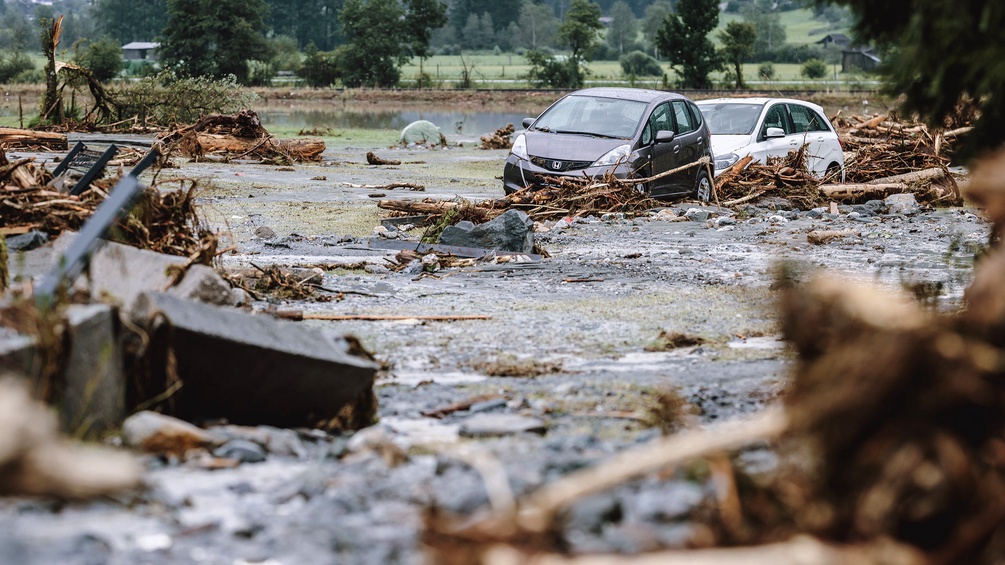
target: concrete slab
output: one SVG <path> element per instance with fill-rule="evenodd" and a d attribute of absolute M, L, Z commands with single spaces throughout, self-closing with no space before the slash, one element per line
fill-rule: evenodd
<path fill-rule="evenodd" d="M 335 417 L 343 406 L 353 401 L 372 384 L 378 364 L 354 352 L 353 342 L 332 331 L 185 300 L 162 293 L 145 293 L 139 297 L 133 315 L 134 322 L 147 329 L 150 341 L 148 362 L 152 373 L 149 388 L 154 394 L 166 389 L 171 369 L 183 385 L 170 399 L 176 416 L 189 420 L 225 418 L 232 423 L 254 425 L 267 424 L 282 427 L 312 426 Z"/>
<path fill-rule="evenodd" d="M 75 435 L 95 436 L 118 427 L 125 416 L 126 382 L 123 365 L 123 355 L 120 337 L 120 325 L 116 308 L 103 304 L 89 305 L 72 305 L 67 308 L 66 316 L 69 335 L 69 352 L 59 401 L 61 423 L 64 429 Z"/>

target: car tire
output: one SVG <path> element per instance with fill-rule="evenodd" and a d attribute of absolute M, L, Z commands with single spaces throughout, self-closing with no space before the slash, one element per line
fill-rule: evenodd
<path fill-rule="evenodd" d="M 707 204 L 711 199 L 713 187 L 712 182 L 709 176 L 707 169 L 703 167 L 700 170 L 695 185 L 694 198 L 702 204 Z"/>
<path fill-rule="evenodd" d="M 828 182 L 835 183 L 839 183 L 843 181 L 841 177 L 841 167 L 837 162 L 833 162 L 828 165 L 824 178 L 828 180 Z"/>

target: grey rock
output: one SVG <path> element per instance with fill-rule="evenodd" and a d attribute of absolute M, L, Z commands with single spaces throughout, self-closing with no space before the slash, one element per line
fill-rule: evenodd
<path fill-rule="evenodd" d="M 889 213 L 893 214 L 902 215 L 910 214 L 918 211 L 920 207 L 913 193 L 892 194 L 885 199 L 885 203 L 889 208 Z"/>
<path fill-rule="evenodd" d="M 391 273 L 389 269 L 381 265 L 375 264 L 367 264 L 364 268 L 364 272 L 371 274 L 386 274 Z"/>
<path fill-rule="evenodd" d="M 525 253 L 532 252 L 534 243 L 532 227 L 534 222 L 524 212 L 516 210 L 509 210 L 503 214 L 487 222 L 476 226 L 470 222 L 464 221 L 444 229 L 438 241 L 439 244 Z"/>
<path fill-rule="evenodd" d="M 277 236 L 276 232 L 271 228 L 267 226 L 262 226 L 255 229 L 254 235 L 262 239 L 272 239 Z"/>
<path fill-rule="evenodd" d="M 167 291 L 167 293 L 179 297 L 222 306 L 236 305 L 235 298 L 232 287 L 212 268 L 205 265 L 194 265 L 189 268 L 181 282 Z"/>
<path fill-rule="evenodd" d="M 758 203 L 758 205 L 773 211 L 783 211 L 792 210 L 794 206 L 790 200 L 780 197 L 764 197 Z"/>
<path fill-rule="evenodd" d="M 627 512 L 634 520 L 642 522 L 663 522 L 686 518 L 703 500 L 705 495 L 702 487 L 693 483 L 682 481 L 666 483 L 657 489 L 646 489 L 629 499 Z"/>
<path fill-rule="evenodd" d="M 35 249 L 45 244 L 49 241 L 49 237 L 48 233 L 36 230 L 33 230 L 27 233 L 6 237 L 6 244 L 9 252 L 26 251 Z"/>
<path fill-rule="evenodd" d="M 477 413 L 491 411 L 497 409 L 506 407 L 507 403 L 506 399 L 496 399 L 473 404 L 469 409 L 469 413 Z"/>
<path fill-rule="evenodd" d="M 807 212 L 806 211 L 806 216 L 807 218 L 816 219 L 821 217 L 823 213 L 820 209 L 814 209 Z"/>
<path fill-rule="evenodd" d="M 569 530 L 600 533 L 604 524 L 614 522 L 619 522 L 622 517 L 621 505 L 617 497 L 610 493 L 602 493 L 581 499 L 572 504 L 565 515 L 565 526 Z"/>
<path fill-rule="evenodd" d="M 172 453 L 181 455 L 188 449 L 208 445 L 213 442 L 213 438 L 206 431 L 191 424 L 173 417 L 149 411 L 141 411 L 131 416 L 124 421 L 122 428 L 123 439 L 128 446 L 156 453 Z"/>
<path fill-rule="evenodd" d="M 214 456 L 224 458 L 237 460 L 243 463 L 255 463 L 265 461 L 266 457 L 265 450 L 258 444 L 254 442 L 242 439 L 236 439 L 227 442 L 218 448 L 213 452 Z"/>
<path fill-rule="evenodd" d="M 722 216 L 724 217 L 719 217 L 714 220 L 716 227 L 729 226 L 734 225 L 737 223 L 735 219 L 728 217 Z"/>
<path fill-rule="evenodd" d="M 487 437 L 502 436 L 527 432 L 542 433 L 546 432 L 546 426 L 541 420 L 529 417 L 509 414 L 478 414 L 463 421 L 459 432 L 461 436 L 470 437 Z"/>
<path fill-rule="evenodd" d="M 696 208 L 689 208 L 684 215 L 689 221 L 704 222 L 710 218 L 711 214 L 709 211 Z"/>

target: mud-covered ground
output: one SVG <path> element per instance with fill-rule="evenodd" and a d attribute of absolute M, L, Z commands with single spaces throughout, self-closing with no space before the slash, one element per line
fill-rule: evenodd
<path fill-rule="evenodd" d="M 659 396 L 671 390 L 693 406 L 690 426 L 757 411 L 783 390 L 792 358 L 779 338 L 774 312 L 773 272 L 780 261 L 793 261 L 804 276 L 821 267 L 890 286 L 924 288 L 934 308 L 957 308 L 976 252 L 987 238 L 988 226 L 973 210 L 958 208 L 891 213 L 883 205 L 843 207 L 840 215 L 749 207 L 742 210 L 716 210 L 711 221 L 669 221 L 652 216 L 584 218 L 536 236 L 552 257 L 536 263 L 484 264 L 422 276 L 387 271 L 383 265 L 392 252 L 368 250 L 364 238 L 381 219 L 373 194 L 404 198 L 499 197 L 504 151 L 482 151 L 473 142 L 441 150 L 380 148 L 341 140 L 327 151 L 323 165 L 189 164 L 160 174 L 202 178 L 201 216 L 221 231 L 238 252 L 224 257 L 224 264 L 323 266 L 326 286 L 350 291 L 338 302 L 279 304 L 318 313 L 415 315 L 474 314 L 491 316 L 490 320 L 443 322 L 300 322 L 355 334 L 389 369 L 378 382 L 380 424 L 348 438 L 305 431 L 257 430 L 277 437 L 265 462 L 244 464 L 233 470 L 205 471 L 192 464 L 149 460 L 148 489 L 134 496 L 79 505 L 13 499 L 0 502 L 0 563 L 187 563 L 415 563 L 423 560 L 419 541 L 424 510 L 431 507 L 468 515 L 489 502 L 479 474 L 463 461 L 475 456 L 503 467 L 516 494 L 660 435 Z M 632 552 L 687 545 L 704 534 L 687 519 L 714 496 L 705 474 L 690 472 L 667 478 L 648 477 L 578 503 L 568 512 L 562 530 L 572 552 Z M 701 345 L 659 351 L 662 330 L 702 338 Z M 853 230 L 858 234 L 823 245 L 808 244 L 806 234 L 813 230 Z M 740 457 L 747 469 L 771 471 L 770 453 L 755 450 Z M 421 414 L 471 398 L 475 406 L 434 419 Z M 364 164 L 366 150 L 403 163 L 398 167 L 375 167 Z M 421 183 L 426 192 L 388 191 L 373 187 L 394 182 Z M 489 425 L 501 426 L 499 438 L 468 438 Z M 667 205 L 680 215 L 695 205 L 676 201 Z M 539 376 L 485 376 L 505 369 Z M 523 420 L 484 421 L 499 415 L 523 416 Z"/>

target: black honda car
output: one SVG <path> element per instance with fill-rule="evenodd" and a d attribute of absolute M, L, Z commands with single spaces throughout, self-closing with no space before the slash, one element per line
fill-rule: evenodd
<path fill-rule="evenodd" d="M 546 177 L 563 176 L 602 176 L 610 170 L 618 178 L 635 178 L 650 177 L 694 163 L 706 155 L 712 160 L 710 132 L 695 104 L 685 96 L 669 92 L 628 88 L 591 88 L 570 93 L 554 103 L 537 118 L 526 118 L 523 123 L 526 130 L 515 138 L 504 168 L 503 183 L 507 194 L 531 185 L 540 186 L 548 184 Z M 696 165 L 654 180 L 645 187 L 653 197 L 664 198 L 691 195 L 705 203 L 711 195 L 711 182 L 706 165 Z"/>

